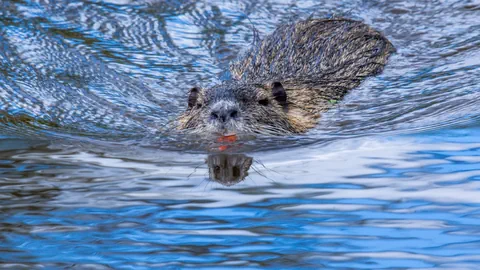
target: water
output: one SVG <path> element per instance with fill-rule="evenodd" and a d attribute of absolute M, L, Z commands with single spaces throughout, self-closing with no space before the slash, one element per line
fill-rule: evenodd
<path fill-rule="evenodd" d="M 480 264 L 480 23 L 480 2 L 476 1 L 304 1 L 156 1 L 110 0 L 100 1 L 4 0 L 0 2 L 0 268 L 13 269 L 263 269 L 267 268 L 338 269 L 477 269 Z M 359 19 L 384 32 L 398 50 L 382 74 L 366 81 L 323 117 L 317 128 L 304 135 L 281 138 L 258 138 L 242 141 L 221 153 L 214 142 L 171 132 L 176 115 L 186 108 L 186 91 L 194 85 L 208 86 L 227 76 L 228 63 L 254 40 L 254 28 L 263 36 L 279 24 L 311 16 L 328 17 L 333 15 Z"/>

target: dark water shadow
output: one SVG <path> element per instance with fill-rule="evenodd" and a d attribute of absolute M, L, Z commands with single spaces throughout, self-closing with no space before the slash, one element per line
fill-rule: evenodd
<path fill-rule="evenodd" d="M 248 176 L 248 172 L 253 162 L 253 158 L 242 154 L 230 154 L 221 153 L 217 154 L 213 154 L 209 155 L 206 161 L 208 168 L 209 176 L 210 180 L 217 182 L 224 186 L 232 186 L 237 184 L 243 181 Z"/>

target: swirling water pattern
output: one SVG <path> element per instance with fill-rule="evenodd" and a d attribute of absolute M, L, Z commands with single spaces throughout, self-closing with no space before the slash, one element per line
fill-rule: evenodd
<path fill-rule="evenodd" d="M 0 2 L 0 269 L 147 269 L 220 268 L 263 269 L 267 268 L 336 269 L 477 269 L 480 264 L 480 131 L 479 127 L 480 79 L 480 3 L 476 1 L 288 1 L 229 1 L 91 0 L 87 1 L 5 0 Z M 382 74 L 365 82 L 334 109 L 325 114 L 317 128 L 305 135 L 286 138 L 259 138 L 242 142 L 233 152 L 206 152 L 216 145 L 171 132 L 174 118 L 186 105 L 185 94 L 192 85 L 206 86 L 228 77 L 228 63 L 255 40 L 255 32 L 262 36 L 280 24 L 309 17 L 345 16 L 363 21 L 384 32 L 398 50 Z"/>

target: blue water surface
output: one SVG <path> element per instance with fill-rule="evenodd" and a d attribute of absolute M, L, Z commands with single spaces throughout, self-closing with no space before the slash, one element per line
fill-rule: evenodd
<path fill-rule="evenodd" d="M 474 1 L 289 1 L 192 1 L 118 0 L 91 1 L 5 0 L 0 2 L 0 269 L 444 269 L 480 269 L 480 117 L 480 4 Z M 311 16 L 320 17 L 343 16 L 363 21 L 382 31 L 398 49 L 381 75 L 364 82 L 333 109 L 323 115 L 317 128 L 303 135 L 280 138 L 253 138 L 240 143 L 220 154 L 214 143 L 187 138 L 171 132 L 176 115 L 186 108 L 186 93 L 192 85 L 208 86 L 228 76 L 228 63 L 253 42 L 256 30 L 262 37 L 279 25 Z"/>

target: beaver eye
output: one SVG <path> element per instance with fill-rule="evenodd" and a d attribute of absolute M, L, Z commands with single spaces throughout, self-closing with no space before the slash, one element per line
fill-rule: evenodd
<path fill-rule="evenodd" d="M 196 105 L 197 110 L 198 108 L 199 110 L 202 106 L 202 104 L 198 103 Z"/>
<path fill-rule="evenodd" d="M 263 106 L 265 106 L 269 105 L 269 101 L 266 97 L 265 99 L 262 99 L 258 101 L 259 104 Z"/>

